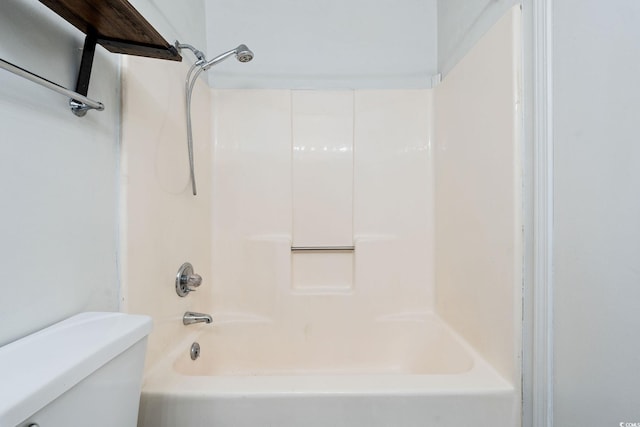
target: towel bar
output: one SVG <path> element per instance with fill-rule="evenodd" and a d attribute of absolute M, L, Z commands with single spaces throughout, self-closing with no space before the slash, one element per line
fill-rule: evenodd
<path fill-rule="evenodd" d="M 89 109 L 94 109 L 100 111 L 104 110 L 104 105 L 100 102 L 92 100 L 81 94 L 66 88 L 13 64 L 2 59 L 0 59 L 0 67 L 15 74 L 70 98 L 70 106 L 76 115 L 81 115 L 76 113 L 76 111 L 85 111 Z"/>
<path fill-rule="evenodd" d="M 305 252 L 328 251 L 339 252 L 348 251 L 354 251 L 356 246 L 292 246 L 291 249 L 292 252 Z"/>

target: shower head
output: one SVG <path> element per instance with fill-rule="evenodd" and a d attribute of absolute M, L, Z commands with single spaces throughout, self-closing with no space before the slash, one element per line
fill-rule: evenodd
<path fill-rule="evenodd" d="M 222 61 L 235 54 L 237 60 L 240 62 L 248 62 L 252 60 L 254 56 L 253 52 L 245 45 L 241 43 L 241 45 L 214 58 L 203 64 L 202 69 L 206 71 L 213 66 Z"/>
<path fill-rule="evenodd" d="M 246 45 L 242 44 L 236 48 L 236 57 L 239 62 L 248 62 L 252 60 L 254 56 L 253 52 L 246 46 Z"/>

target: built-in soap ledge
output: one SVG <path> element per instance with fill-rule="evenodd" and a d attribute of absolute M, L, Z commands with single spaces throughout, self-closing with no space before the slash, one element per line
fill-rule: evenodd
<path fill-rule="evenodd" d="M 359 287 L 366 288 L 377 282 L 382 278 L 385 283 L 391 283 L 396 272 L 390 270 L 386 261 L 391 252 L 398 249 L 400 243 L 396 235 L 377 235 L 355 236 L 353 246 L 298 246 L 304 250 L 292 251 L 291 256 L 291 292 L 295 295 L 353 295 Z M 371 272 L 371 266 L 375 266 Z"/>
<path fill-rule="evenodd" d="M 358 265 L 371 266 L 371 258 L 378 258 L 377 264 L 385 265 L 384 256 L 390 245 L 397 241 L 397 237 L 392 235 L 370 235 L 372 236 L 355 237 L 353 246 L 301 246 L 304 250 L 292 251 L 292 293 L 296 295 L 353 295 L 360 286 L 366 286 L 373 281 L 369 273 L 361 270 Z"/>
<path fill-rule="evenodd" d="M 354 293 L 354 263 L 355 259 L 354 250 L 327 250 L 325 251 L 306 251 L 292 252 L 291 257 L 292 294 L 304 295 L 348 295 Z"/>
<path fill-rule="evenodd" d="M 383 234 L 356 236 L 353 246 L 346 245 L 324 246 L 301 245 L 295 246 L 290 235 L 254 235 L 244 242 L 245 259 L 254 268 L 242 270 L 239 274 L 242 283 L 260 283 L 260 287 L 252 288 L 254 292 L 263 293 L 259 299 L 264 306 L 271 300 L 273 289 L 287 290 L 294 295 L 353 295 L 359 286 L 370 287 L 378 283 L 392 283 L 399 274 L 387 260 L 399 251 L 408 250 L 397 235 Z"/>

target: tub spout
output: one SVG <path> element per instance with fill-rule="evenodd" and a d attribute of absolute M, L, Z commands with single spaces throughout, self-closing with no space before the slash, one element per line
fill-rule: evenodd
<path fill-rule="evenodd" d="M 191 312 L 185 312 L 183 316 L 183 324 L 188 325 L 196 323 L 205 323 L 209 324 L 212 323 L 212 318 L 210 315 L 201 313 Z"/>

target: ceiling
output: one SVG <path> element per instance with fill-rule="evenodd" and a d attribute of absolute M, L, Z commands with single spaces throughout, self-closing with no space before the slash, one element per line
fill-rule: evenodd
<path fill-rule="evenodd" d="M 169 39 L 190 43 L 207 53 L 209 59 L 244 42 L 255 52 L 255 59 L 246 65 L 230 60 L 217 65 L 206 75 L 212 87 L 223 88 L 298 89 L 401 89 L 430 88 L 439 82 L 441 73 L 444 77 L 476 42 L 517 0 L 183 0 L 128 0 Z"/>
<path fill-rule="evenodd" d="M 432 78 L 437 72 L 437 0 L 324 0 L 320 1 L 270 0 L 206 0 L 207 50 L 209 58 L 243 43 L 247 44 L 255 53 L 254 61 L 245 64 L 227 60 L 213 69 L 209 77 L 212 87 L 341 89 L 350 88 L 417 88 L 432 87 Z"/>

